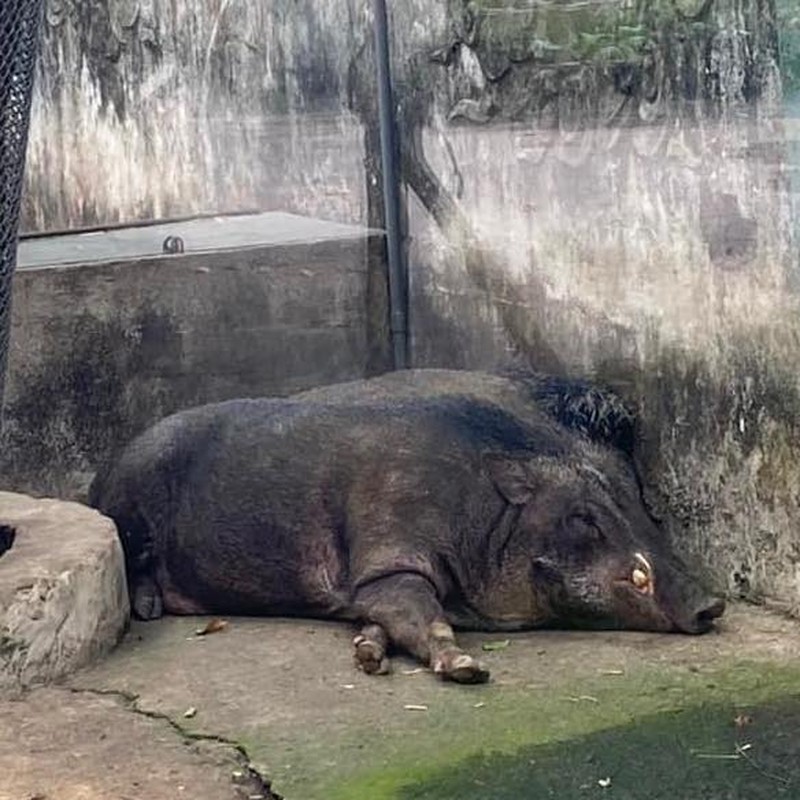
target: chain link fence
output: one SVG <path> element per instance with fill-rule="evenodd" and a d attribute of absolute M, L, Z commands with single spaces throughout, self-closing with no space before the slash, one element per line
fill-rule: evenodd
<path fill-rule="evenodd" d="M 0 4 L 0 407 L 2 402 L 8 352 L 12 280 L 15 265 L 21 189 L 25 159 L 35 63 L 39 42 L 42 0 L 3 0 Z"/>

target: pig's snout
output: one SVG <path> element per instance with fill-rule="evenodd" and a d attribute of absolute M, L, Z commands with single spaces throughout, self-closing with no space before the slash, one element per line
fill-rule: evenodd
<path fill-rule="evenodd" d="M 704 597 L 695 607 L 691 613 L 687 615 L 685 619 L 677 621 L 677 627 L 683 632 L 691 634 L 701 634 L 710 630 L 713 626 L 714 620 L 720 617 L 724 613 L 726 605 L 725 601 L 721 598 L 715 597 Z"/>

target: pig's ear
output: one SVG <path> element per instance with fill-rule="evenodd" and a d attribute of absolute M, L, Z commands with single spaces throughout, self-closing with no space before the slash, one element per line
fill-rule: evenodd
<path fill-rule="evenodd" d="M 490 455 L 483 458 L 486 470 L 493 481 L 498 491 L 513 505 L 523 505 L 531 500 L 542 477 L 536 467 L 535 460 L 528 458 L 518 458 Z"/>

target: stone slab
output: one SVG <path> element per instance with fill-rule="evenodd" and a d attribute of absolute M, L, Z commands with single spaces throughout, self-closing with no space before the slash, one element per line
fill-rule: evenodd
<path fill-rule="evenodd" d="M 23 238 L 18 246 L 17 268 L 21 270 L 49 266 L 130 260 L 163 256 L 162 247 L 167 236 L 178 236 L 184 241 L 185 253 L 199 253 L 246 248 L 283 246 L 304 243 L 360 239 L 383 232 L 360 227 L 282 212 L 267 212 L 259 214 L 223 215 L 140 226 L 121 227 L 57 235 Z"/>
<path fill-rule="evenodd" d="M 210 219 L 27 241 L 15 279 L 0 455 L 4 490 L 83 501 L 94 471 L 131 439 L 158 420 L 182 408 L 238 397 L 278 395 L 382 372 L 390 366 L 383 235 L 360 228 L 278 213 L 255 217 Z M 185 253 L 171 256 L 159 252 L 169 231 L 184 238 Z"/>
<path fill-rule="evenodd" d="M 0 522 L 15 530 L 14 545 L 0 557 L 0 692 L 18 690 L 25 687 L 55 680 L 107 653 L 120 639 L 129 618 L 129 605 L 122 552 L 113 523 L 95 511 L 79 504 L 50 499 L 36 499 L 23 495 L 0 491 Z"/>

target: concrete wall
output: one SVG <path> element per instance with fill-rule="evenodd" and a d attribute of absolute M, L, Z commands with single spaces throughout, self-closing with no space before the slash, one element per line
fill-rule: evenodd
<path fill-rule="evenodd" d="M 136 433 L 172 411 L 198 404 L 235 397 L 285 394 L 322 384 L 361 377 L 388 369 L 382 235 L 353 231 L 349 238 L 325 239 L 314 236 L 316 225 L 310 220 L 308 241 L 252 247 L 59 266 L 24 266 L 27 256 L 23 252 L 15 280 L 11 347 L 0 468 L 4 488 L 69 498 L 82 497 L 97 466 Z M 68 250 L 67 244 L 46 243 L 51 253 Z M 174 225 L 154 233 L 159 243 Z"/>
<path fill-rule="evenodd" d="M 797 428 L 800 410 L 800 310 L 796 293 L 798 257 L 786 169 L 787 130 L 781 100 L 777 26 L 774 0 L 655 0 L 537 3 L 521 0 L 399 0 L 391 4 L 404 174 L 408 190 L 414 362 L 421 365 L 490 366 L 514 360 L 611 383 L 641 409 L 641 461 L 653 507 L 665 514 L 677 543 L 733 593 L 756 599 L 767 596 L 800 611 L 800 474 Z M 163 0 L 95 0 L 84 4 L 52 3 L 34 119 L 26 226 L 39 228 L 240 205 L 289 208 L 381 227 L 371 43 L 366 0 L 219 2 L 183 6 Z"/>
<path fill-rule="evenodd" d="M 220 211 L 280 209 L 348 222 L 366 221 L 362 133 L 357 120 L 345 108 L 347 66 L 361 34 L 356 12 L 346 0 L 278 0 L 268 3 L 221 0 L 181 3 L 170 0 L 48 0 L 32 115 L 22 230 L 57 229 L 84 225 Z"/>
<path fill-rule="evenodd" d="M 665 516 L 679 545 L 733 594 L 758 599 L 766 596 L 800 612 L 800 347 L 800 310 L 796 291 L 798 258 L 785 165 L 786 144 L 773 3 L 723 1 L 687 4 L 686 16 L 653 17 L 660 4 L 580 4 L 451 3 L 449 19 L 429 11 L 430 26 L 418 24 L 431 5 L 421 1 L 396 13 L 400 48 L 426 55 L 398 63 L 403 85 L 428 87 L 425 101 L 407 111 L 405 169 L 411 188 L 414 356 L 416 364 L 482 366 L 514 359 L 566 373 L 592 376 L 617 388 L 639 408 L 643 428 L 639 454 L 653 507 Z"/>

